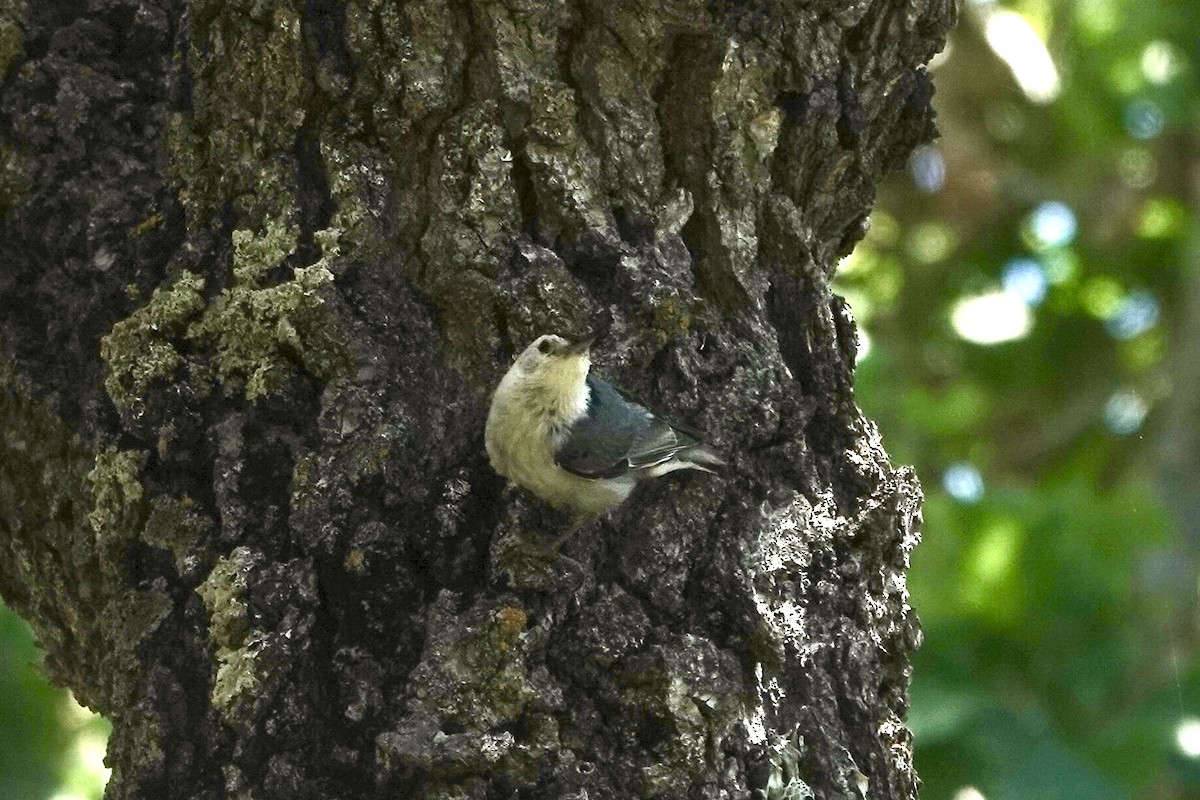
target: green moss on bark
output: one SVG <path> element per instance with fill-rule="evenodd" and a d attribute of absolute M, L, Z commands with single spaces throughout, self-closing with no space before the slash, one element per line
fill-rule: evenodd
<path fill-rule="evenodd" d="M 118 411 L 137 413 L 143 406 L 143 397 L 154 380 L 171 378 L 186 361 L 180 349 L 184 340 L 193 340 L 192 359 L 213 361 L 216 379 L 231 393 L 241 390 L 250 401 L 280 389 L 298 364 L 319 378 L 330 378 L 350 363 L 347 349 L 325 309 L 321 290 L 334 279 L 327 265 L 338 252 L 336 231 L 318 231 L 317 238 L 326 256 L 309 267 L 293 269 L 293 280 L 269 286 L 261 285 L 268 273 L 282 265 L 297 249 L 298 230 L 275 221 L 259 236 L 247 230 L 234 230 L 234 284 L 206 306 L 202 293 L 204 280 L 186 271 L 172 286 L 157 289 L 147 304 L 116 325 L 100 346 L 109 370 L 104 384 Z"/>
<path fill-rule="evenodd" d="M 109 538 L 128 539 L 137 533 L 137 519 L 144 493 L 139 474 L 147 454 L 143 451 L 119 450 L 113 447 L 108 447 L 96 455 L 95 466 L 87 476 L 92 489 L 92 509 L 89 515 L 89 522 L 99 542 Z"/>
<path fill-rule="evenodd" d="M 24 31 L 21 22 L 25 12 L 25 5 L 24 0 L 0 0 L 0 80 L 4 79 L 13 65 L 25 56 L 24 43 Z"/>
<path fill-rule="evenodd" d="M 251 401 L 280 389 L 298 364 L 315 376 L 327 379 L 349 366 L 349 355 L 332 319 L 325 311 L 321 290 L 334 279 L 327 263 L 337 254 L 336 232 L 319 231 L 317 237 L 325 256 L 313 265 L 293 270 L 293 279 L 276 285 L 260 286 L 264 278 L 295 252 L 298 241 L 298 229 L 273 220 L 260 235 L 247 230 L 234 230 L 234 283 L 208 307 L 202 319 L 188 331 L 190 336 L 210 344 L 214 352 L 217 377 L 229 394 L 240 390 Z"/>
<path fill-rule="evenodd" d="M 188 62 L 193 80 L 191 113 L 174 115 L 170 130 L 172 173 L 180 185 L 180 196 L 188 213 L 189 227 L 200 227 L 228 201 L 249 221 L 256 224 L 290 208 L 294 167 L 290 156 L 297 134 L 306 119 L 313 88 L 305 70 L 301 22 L 302 2 L 261 3 L 250 0 L 198 0 L 190 5 Z"/>
<path fill-rule="evenodd" d="M 183 576 L 199 565 L 202 555 L 196 552 L 203 541 L 212 523 L 196 511 L 194 501 L 187 497 L 180 499 L 159 495 L 149 502 L 150 509 L 141 536 L 142 540 L 154 547 L 159 547 L 172 553 L 178 573 Z"/>
<path fill-rule="evenodd" d="M 621 676 L 623 699 L 629 708 L 636 708 L 669 734 L 657 751 L 659 762 L 642 769 L 641 795 L 648 798 L 672 798 L 685 796 L 693 782 L 703 774 L 721 742 L 745 716 L 744 680 L 740 669 L 728 652 L 723 652 L 706 639 L 685 635 L 668 645 L 655 646 L 629 660 Z"/>
<path fill-rule="evenodd" d="M 188 326 L 204 308 L 204 279 L 186 270 L 173 284 L 154 290 L 149 302 L 125 319 L 115 324 L 110 333 L 101 340 L 101 356 L 108 366 L 104 386 L 117 409 L 122 412 L 136 412 L 143 407 L 143 397 L 153 381 L 170 378 L 184 362 L 184 357 L 178 349 Z"/>
<path fill-rule="evenodd" d="M 0 593 L 29 621 L 46 653 L 45 666 L 53 680 L 70 686 L 81 703 L 111 716 L 115 726 L 109 754 L 129 753 L 130 759 L 118 759 L 113 781 L 121 782 L 126 767 L 142 778 L 156 774 L 164 764 L 159 721 L 143 706 L 145 670 L 138 651 L 173 610 L 164 578 L 157 578 L 143 591 L 126 585 L 122 557 L 140 529 L 145 493 L 139 476 L 144 453 L 108 448 L 93 455 L 44 404 L 32 399 L 7 362 L 0 361 L 0 509 Z"/>
<path fill-rule="evenodd" d="M 252 634 L 248 613 L 247 594 L 250 571 L 262 560 L 261 555 L 245 547 L 238 547 L 227 557 L 219 560 L 205 581 L 196 589 L 209 613 L 209 634 L 214 650 L 216 668 L 210 695 L 213 705 L 228 723 L 238 725 L 249 716 L 247 712 L 253 707 L 257 690 L 261 685 L 260 668 L 258 664 L 258 637 Z"/>

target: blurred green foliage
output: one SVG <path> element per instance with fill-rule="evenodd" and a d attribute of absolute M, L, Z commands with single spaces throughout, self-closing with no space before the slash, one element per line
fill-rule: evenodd
<path fill-rule="evenodd" d="M 39 667 L 40 653 L 28 624 L 0 602 L 0 800 L 100 800 L 107 775 L 101 762 L 109 729 L 108 722 L 77 705 L 68 690 L 51 687 Z"/>
<path fill-rule="evenodd" d="M 968 2 L 961 6 L 961 23 L 935 69 L 941 141 L 914 153 L 908 171 L 885 182 L 869 235 L 839 269 L 838 288 L 850 301 L 868 344 L 860 355 L 857 394 L 864 411 L 878 422 L 895 462 L 916 464 L 926 491 L 924 541 L 915 554 L 909 585 L 926 634 L 915 660 L 911 718 L 925 800 L 1200 797 L 1200 667 L 1197 662 L 1197 557 L 1200 553 L 1200 401 L 1200 83 L 1200 3 L 1141 4 L 1126 0 Z"/>

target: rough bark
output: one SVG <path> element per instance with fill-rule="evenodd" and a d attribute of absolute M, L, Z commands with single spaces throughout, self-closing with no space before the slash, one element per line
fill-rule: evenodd
<path fill-rule="evenodd" d="M 912 472 L 893 467 L 853 399 L 854 321 L 828 285 L 838 259 L 860 238 L 878 179 L 933 133 L 926 63 L 954 17 L 950 0 L 673 0 L 0 0 L 0 310 L 0 594 L 35 626 L 50 675 L 113 720 L 108 798 L 818 798 L 916 796 L 910 736 L 903 723 L 917 623 L 906 599 L 905 571 L 918 535 L 920 492 Z M 548 546 L 568 522 L 504 483 L 487 468 L 481 440 L 489 392 L 515 351 L 541 332 L 602 332 L 595 368 L 659 408 L 706 431 L 734 462 L 726 478 L 678 474 L 653 483 L 556 552 Z"/>

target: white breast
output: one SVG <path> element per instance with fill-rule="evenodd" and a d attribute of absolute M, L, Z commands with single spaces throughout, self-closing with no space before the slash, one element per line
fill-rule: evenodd
<path fill-rule="evenodd" d="M 545 387 L 529 386 L 515 370 L 511 370 L 501 382 L 494 395 L 486 426 L 485 443 L 491 464 L 496 471 L 555 506 L 587 514 L 599 513 L 626 498 L 634 486 L 633 479 L 586 479 L 564 470 L 555 461 L 554 455 L 573 423 L 587 412 L 588 388 L 582 381 L 569 392 L 547 392 Z"/>

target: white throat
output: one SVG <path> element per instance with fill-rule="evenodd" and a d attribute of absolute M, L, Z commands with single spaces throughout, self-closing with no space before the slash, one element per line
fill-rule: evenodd
<path fill-rule="evenodd" d="M 588 408 L 589 392 L 586 380 L 591 361 L 585 357 L 549 363 L 546 367 L 531 375 L 524 376 L 527 396 L 535 401 L 556 425 L 569 426 L 585 414 Z"/>

